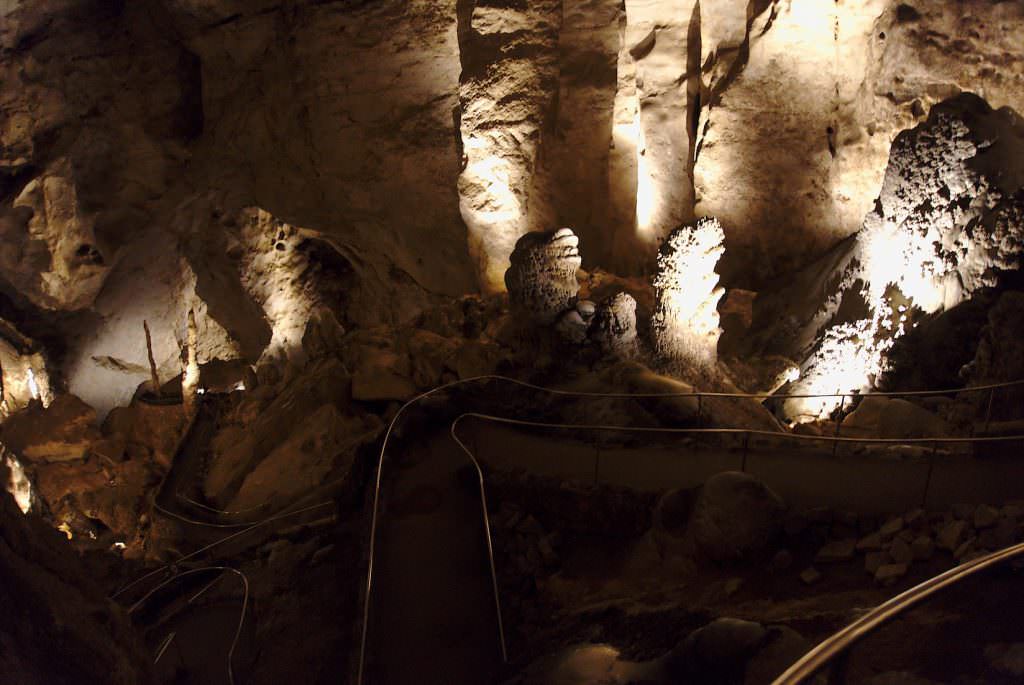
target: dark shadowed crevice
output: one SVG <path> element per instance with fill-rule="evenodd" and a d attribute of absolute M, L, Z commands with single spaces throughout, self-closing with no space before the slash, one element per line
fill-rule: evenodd
<path fill-rule="evenodd" d="M 691 208 L 688 214 L 692 214 L 696 202 L 695 167 L 698 150 L 697 145 L 704 87 L 701 68 L 702 41 L 701 36 L 701 8 L 699 0 L 694 5 L 688 28 L 687 45 L 687 117 L 688 131 L 687 176 L 690 187 Z"/>
<path fill-rule="evenodd" d="M 178 80 L 181 90 L 180 98 L 175 109 L 175 120 L 173 124 L 173 132 L 187 142 L 193 141 L 202 135 L 205 121 L 203 105 L 203 89 L 202 66 L 200 58 L 190 51 L 182 50 L 179 56 L 178 65 Z"/>

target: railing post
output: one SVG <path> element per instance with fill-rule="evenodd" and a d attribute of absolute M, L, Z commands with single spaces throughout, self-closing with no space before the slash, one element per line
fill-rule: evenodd
<path fill-rule="evenodd" d="M 702 402 L 703 394 L 698 394 L 697 398 L 698 406 L 698 428 L 703 428 Z"/>
<path fill-rule="evenodd" d="M 921 509 L 925 508 L 932 478 L 932 476 L 937 449 L 937 441 L 932 443 L 932 449 L 929 458 L 929 462 L 925 485 L 921 502 Z"/>
<path fill-rule="evenodd" d="M 840 435 L 840 430 L 843 417 L 843 411 L 845 407 L 845 402 L 846 396 L 845 394 L 841 396 L 841 404 L 837 416 L 836 425 L 834 433 L 834 438 L 838 438 Z M 833 440 L 833 447 L 832 454 L 834 458 L 837 454 L 838 440 Z"/>
<path fill-rule="evenodd" d="M 594 447 L 595 449 L 594 476 L 594 486 L 598 485 L 599 481 L 599 466 L 600 458 L 601 454 L 599 444 L 595 443 Z"/>
<path fill-rule="evenodd" d="M 988 400 L 983 433 L 987 434 L 989 430 L 994 398 L 995 388 L 990 388 L 989 391 L 989 400 Z"/>
<path fill-rule="evenodd" d="M 745 473 L 746 472 L 748 452 L 749 448 L 749 441 L 750 435 L 749 431 L 745 431 L 744 435 L 743 450 L 742 462 L 741 467 L 741 471 Z"/>

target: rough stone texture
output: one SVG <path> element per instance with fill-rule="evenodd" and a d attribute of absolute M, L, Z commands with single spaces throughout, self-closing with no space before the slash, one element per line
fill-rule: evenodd
<path fill-rule="evenodd" d="M 235 497 L 228 506 L 228 510 L 245 510 L 265 505 L 267 511 L 277 511 L 331 478 L 342 479 L 347 477 L 352 468 L 358 446 L 375 438 L 381 429 L 380 421 L 374 416 L 344 416 L 332 405 L 324 405 L 290 431 L 287 439 L 271 451 L 244 479 Z"/>
<path fill-rule="evenodd" d="M 736 560 L 756 553 L 766 548 L 781 529 L 784 506 L 782 500 L 762 483 L 748 474 L 736 472 L 724 472 L 711 477 L 704 483 L 696 500 L 687 533 L 695 548 L 702 557 L 714 561 Z"/>
<path fill-rule="evenodd" d="M 1024 378 L 1024 355 L 1017 343 L 1024 332 L 1024 293 L 1017 291 L 1003 293 L 988 314 L 987 324 L 982 328 L 975 355 L 969 367 L 969 385 L 982 385 L 1013 381 Z M 1018 408 L 1024 400 L 1024 389 L 1017 387 L 998 389 L 992 399 L 991 419 L 1020 419 Z M 965 393 L 964 399 L 973 405 L 978 416 L 984 416 L 988 413 L 989 394 L 985 392 Z"/>
<path fill-rule="evenodd" d="M 939 417 L 917 405 L 903 399 L 882 397 L 867 397 L 861 401 L 856 410 L 846 416 L 841 425 L 842 435 L 850 437 L 857 436 L 891 438 L 919 438 L 948 436 L 951 432 L 951 427 Z"/>
<path fill-rule="evenodd" d="M 694 104 L 699 81 L 699 53 L 700 35 L 699 4 L 693 0 L 626 0 L 625 6 L 624 54 L 619 62 L 624 68 L 619 80 L 628 90 L 622 95 L 635 97 L 633 141 L 636 151 L 636 241 L 649 252 L 672 230 L 693 217 L 693 188 L 692 177 Z"/>
<path fill-rule="evenodd" d="M 562 313 L 574 306 L 579 287 L 576 274 L 581 262 L 578 246 L 579 241 L 571 229 L 563 228 L 553 232 L 532 232 L 520 237 L 510 258 L 511 264 L 505 273 L 504 279 L 512 306 L 527 313 L 541 323 L 551 323 Z"/>
<path fill-rule="evenodd" d="M 0 671 L 8 682 L 65 684 L 90 682 L 123 685 L 152 682 L 151 659 L 124 613 L 101 594 L 94 579 L 89 577 L 64 536 L 33 515 L 23 516 L 7 491 L 0 491 L 0 592 L 5 610 L 0 621 L 0 641 L 5 646 L 0 652 Z"/>
<path fill-rule="evenodd" d="M 627 358 L 636 354 L 637 346 L 636 300 L 629 294 L 624 292 L 617 294 L 601 303 L 595 311 L 589 334 L 592 338 L 606 354 Z"/>
<path fill-rule="evenodd" d="M 469 252 L 486 291 L 500 290 L 505 257 L 513 252 L 513 243 L 527 231 L 535 230 L 555 217 L 545 216 L 549 203 L 545 183 L 538 183 L 534 171 L 544 129 L 549 125 L 552 101 L 557 92 L 558 64 L 557 37 L 561 22 L 560 3 L 555 0 L 540 0 L 519 5 L 500 3 L 466 3 L 462 21 L 468 24 L 459 35 L 463 70 L 459 90 L 463 164 L 458 183 L 460 208 L 469 236 Z"/>
<path fill-rule="evenodd" d="M 95 411 L 74 395 L 60 395 L 45 409 L 39 404 L 34 404 L 8 418 L 3 424 L 0 432 L 4 445 L 13 451 L 24 461 L 44 463 L 84 459 L 92 442 L 100 437 Z"/>
<path fill-rule="evenodd" d="M 684 363 L 698 368 L 712 366 L 717 359 L 717 345 L 720 333 L 717 305 L 725 290 L 717 285 L 719 277 L 714 268 L 724 251 L 721 225 L 716 218 L 702 218 L 691 226 L 684 226 L 674 230 L 663 244 L 658 256 L 658 270 L 654 280 L 656 306 L 651 323 L 655 351 L 660 359 L 671 364 Z"/>
<path fill-rule="evenodd" d="M 973 0 L 965 5 L 933 2 L 923 6 L 880 0 L 827 3 L 799 0 L 790 3 L 760 2 L 744 25 L 743 16 L 727 12 L 727 2 L 701 3 L 702 37 L 706 44 L 715 32 L 728 37 L 705 48 L 705 85 L 694 175 L 698 212 L 719 215 L 725 228 L 727 251 L 722 271 L 730 285 L 763 281 L 826 251 L 834 241 L 856 231 L 870 208 L 883 177 L 890 142 L 899 131 L 925 118 L 931 105 L 963 90 L 981 93 L 995 106 L 1023 107 L 1018 66 L 1024 54 L 1014 37 L 1024 22 L 1024 10 L 1019 5 Z M 735 17 L 731 23 L 716 15 L 723 11 Z M 773 140 L 772 150 L 765 151 L 764 140 Z M 719 44 L 738 50 L 713 50 Z"/>
<path fill-rule="evenodd" d="M 933 107 L 926 121 L 896 137 L 875 211 L 867 215 L 857 236 L 839 245 L 832 254 L 794 280 L 794 284 L 760 301 L 755 317 L 770 330 L 754 345 L 801 360 L 801 378 L 788 389 L 802 393 L 847 392 L 868 386 L 885 367 L 885 354 L 919 314 L 952 308 L 983 287 L 996 284 L 1003 273 L 1017 267 L 1024 234 L 1024 175 L 1018 150 L 1024 149 L 1024 127 L 1010 110 L 994 111 L 978 97 L 965 94 Z M 840 402 L 836 399 L 787 401 L 786 414 L 791 417 L 825 416 Z"/>

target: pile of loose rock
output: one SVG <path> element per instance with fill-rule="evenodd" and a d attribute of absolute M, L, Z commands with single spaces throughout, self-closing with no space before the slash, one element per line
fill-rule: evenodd
<path fill-rule="evenodd" d="M 976 505 L 957 505 L 946 511 L 932 512 L 916 509 L 885 520 L 880 527 L 871 525 L 872 518 L 849 513 L 820 509 L 793 516 L 787 523 L 787 533 L 793 535 L 808 534 L 819 539 L 825 538 L 815 557 L 813 565 L 802 572 L 800 577 L 808 584 L 816 582 L 823 576 L 818 567 L 863 558 L 864 569 L 880 584 L 889 586 L 905 576 L 914 563 L 930 561 L 937 553 L 946 554 L 954 564 L 964 563 L 990 552 L 1009 546 L 1024 539 L 1024 502 L 1014 501 L 999 507 L 986 504 Z M 780 552 L 774 564 L 781 562 Z"/>

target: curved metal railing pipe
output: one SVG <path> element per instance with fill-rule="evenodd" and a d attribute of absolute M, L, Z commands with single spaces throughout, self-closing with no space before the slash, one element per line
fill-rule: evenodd
<path fill-rule="evenodd" d="M 804 682 L 830 661 L 858 640 L 878 627 L 932 595 L 987 568 L 1024 554 L 1024 543 L 1019 543 L 964 563 L 926 581 L 896 596 L 872 610 L 822 642 L 802 657 L 774 681 L 772 685 L 797 685 Z"/>
<path fill-rule="evenodd" d="M 227 654 L 227 672 L 230 685 L 234 685 L 235 681 L 233 666 L 233 659 L 236 648 L 241 636 L 249 601 L 249 580 L 245 573 L 232 567 L 222 566 L 209 566 L 180 572 L 153 588 L 128 609 L 126 613 L 133 613 L 144 604 L 157 592 L 164 587 L 183 578 L 200 573 L 211 571 L 219 571 L 223 573 L 232 572 L 243 582 L 243 599 L 235 632 Z M 190 599 L 190 603 L 210 587 L 209 585 Z M 162 656 L 163 650 L 162 649 L 157 657 L 157 661 Z"/>
<path fill-rule="evenodd" d="M 115 599 L 132 588 L 148 579 L 172 569 L 178 565 L 222 544 L 226 543 L 271 522 L 294 516 L 328 506 L 333 506 L 334 501 L 327 501 L 296 510 L 278 514 L 258 522 L 249 524 L 245 529 L 237 531 L 217 540 L 181 557 L 174 562 L 155 569 L 122 587 L 109 596 L 108 599 Z"/>
<path fill-rule="evenodd" d="M 639 393 L 580 391 L 553 389 L 497 374 L 485 374 L 444 384 L 415 396 L 403 404 L 389 422 L 378 456 L 373 496 L 366 581 L 364 587 L 364 601 L 356 684 L 363 685 L 364 680 L 370 607 L 376 546 L 376 535 L 384 458 L 390 437 L 396 424 L 408 408 L 438 393 L 457 387 L 487 381 L 499 381 L 557 396 L 615 399 L 648 399 L 680 397 L 723 397 L 756 399 L 781 398 L 900 396 L 915 396 L 940 395 L 962 392 L 975 392 L 1024 385 L 1024 379 L 1009 382 L 964 388 L 923 391 L 863 393 L 772 394 L 764 393 L 714 393 L 695 391 L 656 393 Z M 842 441 L 863 442 L 859 439 L 841 438 Z M 817 441 L 825 437 L 804 436 Z M 746 432 L 742 429 L 718 429 L 740 432 Z M 766 432 L 772 435 L 787 435 L 781 432 Z M 899 444 L 906 441 L 893 440 Z M 495 573 L 492 565 L 492 578 Z M 966 443 L 972 439 L 963 439 Z"/>
<path fill-rule="evenodd" d="M 672 434 L 702 434 L 755 435 L 768 436 L 797 441 L 806 441 L 881 444 L 922 444 L 935 445 L 939 443 L 974 443 L 1024 441 L 1024 435 L 980 437 L 920 438 L 859 438 L 824 436 L 809 436 L 753 429 L 711 428 L 634 427 L 597 424 L 591 425 L 554 423 L 523 420 L 471 412 L 465 412 L 452 421 L 450 435 L 469 458 L 477 471 L 480 483 L 482 512 L 495 605 L 497 612 L 498 632 L 503 658 L 507 662 L 506 636 L 501 610 L 500 594 L 497 579 L 497 573 L 482 470 L 477 457 L 458 436 L 457 427 L 464 419 L 471 418 L 514 426 L 550 429 Z"/>

